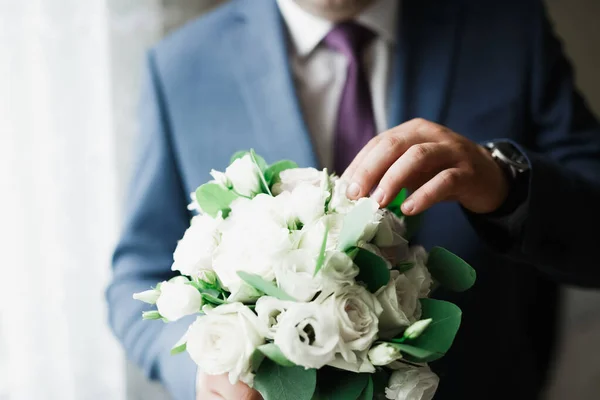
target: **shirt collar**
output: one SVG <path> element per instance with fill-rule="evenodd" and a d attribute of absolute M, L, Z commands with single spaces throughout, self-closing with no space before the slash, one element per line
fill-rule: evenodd
<path fill-rule="evenodd" d="M 335 24 L 330 21 L 314 15 L 304 10 L 293 0 L 277 0 L 280 11 L 286 23 L 293 44 L 298 55 L 302 57 L 311 53 L 331 30 Z M 380 37 L 390 44 L 394 44 L 397 39 L 396 35 L 397 29 L 399 5 L 400 0 L 375 0 L 373 4 L 368 7 L 355 18 L 357 22 L 371 29 Z"/>

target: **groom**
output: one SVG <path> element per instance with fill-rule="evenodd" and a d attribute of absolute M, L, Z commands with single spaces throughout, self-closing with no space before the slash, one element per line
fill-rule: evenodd
<path fill-rule="evenodd" d="M 143 307 L 130 296 L 171 275 L 172 251 L 189 223 L 189 193 L 208 178 L 210 168 L 223 169 L 235 150 L 253 148 L 268 160 L 293 159 L 303 166 L 325 166 L 343 174 L 351 183 L 347 194 L 351 199 L 371 195 L 384 207 L 403 186 L 412 190 L 403 210 L 408 216 L 423 213 L 416 243 L 445 246 L 460 255 L 478 270 L 478 282 L 471 291 L 459 295 L 438 291 L 435 296 L 458 303 L 464 311 L 463 326 L 449 355 L 432 365 L 442 379 L 437 399 L 537 399 L 547 378 L 556 333 L 557 282 L 600 287 L 600 270 L 594 257 L 596 222 L 600 220 L 600 126 L 574 88 L 572 71 L 551 28 L 540 0 L 233 0 L 167 38 L 148 53 L 146 90 L 142 100 L 138 163 L 128 199 L 129 208 L 124 231 L 114 255 L 114 278 L 107 292 L 112 327 L 133 360 L 152 378 L 162 381 L 176 400 L 259 398 L 244 385 L 231 386 L 224 377 L 196 376 L 196 369 L 187 355 L 169 356 L 169 350 L 185 332 L 189 319 L 170 324 L 152 323 L 139 319 Z"/>

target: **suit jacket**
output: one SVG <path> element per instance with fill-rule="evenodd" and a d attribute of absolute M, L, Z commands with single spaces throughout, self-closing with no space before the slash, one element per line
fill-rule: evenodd
<path fill-rule="evenodd" d="M 557 282 L 593 286 L 600 285 L 600 270 L 591 250 L 598 244 L 591 228 L 600 216 L 600 127 L 574 88 L 572 71 L 551 28 L 540 0 L 403 0 L 389 109 L 390 127 L 417 116 L 440 123 L 477 142 L 504 137 L 518 142 L 532 164 L 526 201 L 500 223 L 489 216 L 470 215 L 453 203 L 440 204 L 425 213 L 417 241 L 425 246 L 442 245 L 466 259 L 479 272 L 475 288 L 461 295 L 438 291 L 435 296 L 456 302 L 463 310 L 463 325 L 449 355 L 431 366 L 442 376 L 438 399 L 536 399 L 550 365 L 556 327 Z M 141 102 L 141 134 L 137 147 L 139 155 L 127 202 L 128 208 L 123 234 L 114 254 L 114 278 L 107 292 L 111 326 L 130 356 L 152 378 L 161 380 L 176 399 L 193 400 L 195 367 L 187 355 L 169 356 L 170 347 L 182 336 L 189 319 L 170 324 L 142 321 L 139 314 L 147 307 L 131 299 L 132 294 L 171 276 L 172 252 L 189 223 L 188 194 L 207 179 L 210 168 L 224 169 L 232 152 L 252 147 L 270 162 L 288 157 L 303 166 L 318 166 L 314 150 L 300 110 L 286 53 L 286 31 L 274 0 L 234 0 L 176 31 L 148 52 L 145 90 Z"/>

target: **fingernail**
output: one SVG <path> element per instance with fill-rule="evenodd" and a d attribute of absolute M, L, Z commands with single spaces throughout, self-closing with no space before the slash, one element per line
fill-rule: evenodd
<path fill-rule="evenodd" d="M 356 183 L 354 182 L 349 185 L 349 186 L 346 193 L 347 197 L 352 198 L 358 197 L 358 196 L 360 192 L 360 186 Z"/>
<path fill-rule="evenodd" d="M 414 209 L 414 203 L 412 200 L 408 199 L 402 203 L 402 208 L 404 212 L 409 213 Z"/>
<path fill-rule="evenodd" d="M 382 189 L 381 188 L 377 188 L 371 196 L 371 198 L 375 200 L 376 202 L 380 204 L 383 202 L 384 198 L 384 193 Z"/>

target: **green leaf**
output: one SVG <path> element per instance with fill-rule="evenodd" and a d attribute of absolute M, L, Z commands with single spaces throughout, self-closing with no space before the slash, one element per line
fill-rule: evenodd
<path fill-rule="evenodd" d="M 267 358 L 265 358 L 258 369 L 254 382 L 254 387 L 262 396 L 264 400 L 311 400 L 315 391 L 316 383 L 316 369 L 305 369 L 302 367 L 284 367 Z"/>
<path fill-rule="evenodd" d="M 371 400 L 373 399 L 374 391 L 374 387 L 373 380 L 371 376 L 370 377 L 369 375 L 367 384 L 365 388 L 361 394 L 356 400 Z"/>
<path fill-rule="evenodd" d="M 280 173 L 285 170 L 298 168 L 298 166 L 295 162 L 288 160 L 281 160 L 271 165 L 264 171 L 264 175 L 267 182 L 270 186 L 280 181 Z"/>
<path fill-rule="evenodd" d="M 230 164 L 231 164 L 236 160 L 241 158 L 250 153 L 246 150 L 240 150 L 242 151 L 238 151 L 231 156 L 230 160 Z"/>
<path fill-rule="evenodd" d="M 157 310 L 152 310 L 150 311 L 146 311 L 142 312 L 142 318 L 145 320 L 154 320 L 161 319 L 163 318 Z"/>
<path fill-rule="evenodd" d="M 408 271 L 414 267 L 415 265 L 415 263 L 411 261 L 406 261 L 408 262 L 402 262 L 397 265 L 394 269 L 398 270 L 401 274 L 402 274 Z"/>
<path fill-rule="evenodd" d="M 344 218 L 341 230 L 339 236 L 337 250 L 344 252 L 357 244 L 364 232 L 366 227 L 373 219 L 376 209 L 372 200 L 367 199 L 358 203 Z"/>
<path fill-rule="evenodd" d="M 378 368 L 374 374 L 372 374 L 373 383 L 374 399 L 380 397 L 385 398 L 385 388 L 388 386 L 390 374 L 386 370 L 382 368 Z"/>
<path fill-rule="evenodd" d="M 408 241 L 414 236 L 420 227 L 424 213 L 424 212 L 416 215 L 410 216 L 404 216 L 404 220 L 406 227 L 406 231 L 404 236 Z"/>
<path fill-rule="evenodd" d="M 201 296 L 204 303 L 209 303 L 214 305 L 218 305 L 225 304 L 228 302 L 219 298 L 208 293 L 201 293 Z"/>
<path fill-rule="evenodd" d="M 329 367 L 325 367 L 317 371 L 317 390 L 312 400 L 354 400 L 358 398 L 364 390 L 368 383 L 369 374 L 361 374 L 335 368 Z"/>
<path fill-rule="evenodd" d="M 187 343 L 183 343 L 183 344 L 177 346 L 171 349 L 171 355 L 175 355 L 184 352 L 186 349 Z"/>
<path fill-rule="evenodd" d="M 269 186 L 264 174 L 267 168 L 267 165 L 264 159 L 256 154 L 252 148 L 250 154 L 251 158 L 253 162 L 256 166 L 258 170 L 259 175 L 263 192 L 268 194 L 272 196 Z"/>
<path fill-rule="evenodd" d="M 407 196 L 408 193 L 406 188 L 403 188 L 394 199 L 390 202 L 386 208 L 390 211 L 394 213 L 396 216 L 401 217 L 404 215 L 401 210 L 401 204 L 406 200 Z"/>
<path fill-rule="evenodd" d="M 297 300 L 286 293 L 281 289 L 271 282 L 265 280 L 258 275 L 253 274 L 242 271 L 237 271 L 238 276 L 248 284 L 253 287 L 269 296 L 277 298 L 281 300 L 295 301 Z"/>
<path fill-rule="evenodd" d="M 359 248 L 355 258 L 354 259 L 355 264 L 359 267 L 359 273 L 355 280 L 364 282 L 367 288 L 370 292 L 374 293 L 383 286 L 387 285 L 390 279 L 390 272 L 384 259 L 373 253 L 365 249 Z"/>
<path fill-rule="evenodd" d="M 322 242 L 319 254 L 317 258 L 314 273 L 313 277 L 314 275 L 315 277 L 322 267 L 325 260 L 327 242 L 329 230 L 329 226 L 327 225 L 326 224 L 324 236 Z"/>
<path fill-rule="evenodd" d="M 458 292 L 462 292 L 472 287 L 476 279 L 476 271 L 467 263 L 459 257 L 447 250 L 441 247 L 434 247 L 429 253 L 427 264 L 428 269 L 435 280 L 444 287 L 450 290 Z"/>
<path fill-rule="evenodd" d="M 433 320 L 422 334 L 415 339 L 401 338 L 391 339 L 396 345 L 411 346 L 408 348 L 399 347 L 399 349 L 413 357 L 406 357 L 407 361 L 422 362 L 431 362 L 443 357 L 451 347 L 460 326 L 462 315 L 460 308 L 452 303 L 444 301 L 432 299 L 421 299 L 422 313 L 422 318 L 427 319 L 431 318 Z M 397 343 L 401 341 L 405 343 Z"/>
<path fill-rule="evenodd" d="M 398 339 L 392 339 L 390 345 L 392 345 L 399 349 L 402 353 L 405 359 L 415 362 L 421 362 L 421 360 L 424 360 L 436 355 L 434 352 L 403 343 L 396 342 L 404 339 L 400 338 Z"/>
<path fill-rule="evenodd" d="M 197 201 L 202 211 L 214 218 L 217 217 L 219 211 L 223 212 L 224 219 L 230 211 L 229 207 L 232 201 L 238 198 L 238 195 L 231 191 L 216 183 L 206 183 L 198 188 L 195 193 Z"/>
<path fill-rule="evenodd" d="M 297 365 L 290 361 L 282 354 L 282 353 L 279 347 L 273 343 L 268 343 L 258 347 L 258 350 L 262 353 L 269 359 L 274 362 L 282 366 L 287 367 L 293 367 Z"/>

